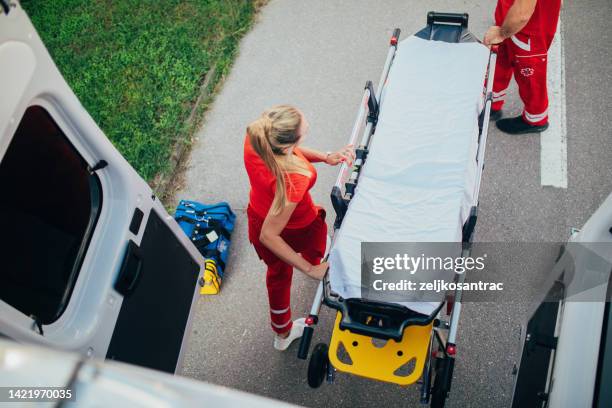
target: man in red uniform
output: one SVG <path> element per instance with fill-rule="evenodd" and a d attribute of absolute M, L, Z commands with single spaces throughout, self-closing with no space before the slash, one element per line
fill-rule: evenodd
<path fill-rule="evenodd" d="M 484 38 L 484 43 L 488 45 L 499 44 L 493 89 L 493 101 L 491 115 L 500 130 L 510 134 L 521 134 L 542 132 L 548 128 L 547 60 L 547 53 L 551 45 L 558 23 L 562 0 L 498 0 L 495 12 L 495 26 L 490 27 Z M 520 97 L 524 104 L 523 114 L 517 117 L 501 119 L 501 111 L 508 86 L 513 75 L 518 85 Z"/>

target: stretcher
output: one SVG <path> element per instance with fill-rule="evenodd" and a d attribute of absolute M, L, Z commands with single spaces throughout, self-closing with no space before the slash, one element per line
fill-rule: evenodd
<path fill-rule="evenodd" d="M 381 77 L 376 92 L 371 81 L 367 81 L 349 141 L 355 147 L 356 159 L 351 167 L 343 163 L 330 195 L 336 213 L 329 262 L 330 268 L 317 289 L 298 352 L 298 358 L 307 359 L 314 330 L 322 304 L 338 311 L 329 345 L 320 342 L 312 350 L 308 368 L 308 384 L 316 389 L 326 380 L 331 384 L 337 371 L 405 386 L 420 382 L 420 402 L 437 407 L 443 406 L 450 390 L 456 352 L 456 339 L 461 309 L 462 293 L 459 289 L 434 301 L 430 298 L 404 302 L 384 302 L 361 297 L 360 242 L 449 242 L 457 244 L 458 256 L 468 257 L 478 214 L 478 196 L 482 174 L 492 97 L 492 88 L 497 49 L 487 49 L 468 30 L 468 14 L 430 12 L 427 16 L 427 27 L 399 43 L 400 29 L 394 30 Z M 454 274 L 456 283 L 463 283 L 466 274 Z"/>

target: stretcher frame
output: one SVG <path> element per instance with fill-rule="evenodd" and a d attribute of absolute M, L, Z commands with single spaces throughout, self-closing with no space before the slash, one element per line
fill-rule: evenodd
<path fill-rule="evenodd" d="M 450 295 L 429 315 L 420 314 L 400 305 L 361 299 L 343 299 L 332 291 L 327 273 L 317 288 L 298 351 L 298 358 L 307 359 L 313 333 L 322 304 L 338 311 L 332 341 L 332 350 L 328 351 L 327 345 L 320 343 L 314 348 L 309 365 L 308 381 L 312 388 L 319 387 L 325 378 L 332 384 L 336 369 L 382 381 L 394 382 L 401 385 L 407 385 L 421 378 L 420 402 L 442 408 L 450 390 L 455 360 L 457 334 L 462 305 L 461 285 Z M 371 81 L 367 81 L 348 143 L 355 146 L 356 159 L 351 168 L 343 162 L 331 193 L 331 199 L 336 215 L 332 233 L 332 245 L 341 225 L 349 203 L 355 192 L 361 170 L 367 158 L 369 146 L 375 131 L 384 88 L 395 55 L 401 29 L 395 29 L 392 34 L 386 59 L 376 92 Z M 392 352 L 402 355 L 398 348 L 406 344 L 406 337 L 411 328 L 417 328 L 429 338 L 420 354 L 425 360 L 420 365 L 418 358 L 413 372 L 404 383 L 378 370 L 381 364 L 371 361 L 373 357 L 364 357 L 362 365 L 369 365 L 368 371 L 352 368 L 342 367 L 342 362 L 332 356 L 331 351 L 335 352 L 336 338 L 350 336 L 342 341 L 353 339 L 353 345 L 357 345 L 357 339 L 369 338 L 387 341 Z M 498 47 L 493 46 L 490 53 L 483 98 L 484 105 L 479 117 L 478 147 L 476 156 L 477 166 L 476 182 L 469 216 L 462 229 L 462 257 L 470 256 L 473 236 L 478 216 L 478 198 L 484 165 L 484 159 L 492 100 L 492 88 Z M 468 30 L 468 14 L 428 12 L 427 17 L 427 26 L 414 35 L 423 39 L 450 42 L 474 42 L 478 41 Z M 370 325 L 356 317 L 366 315 L 371 312 L 376 316 L 384 316 L 393 324 Z M 464 283 L 465 273 L 454 276 L 457 283 Z M 367 353 L 380 353 L 373 347 Z M 442 311 L 446 303 L 446 317 Z"/>

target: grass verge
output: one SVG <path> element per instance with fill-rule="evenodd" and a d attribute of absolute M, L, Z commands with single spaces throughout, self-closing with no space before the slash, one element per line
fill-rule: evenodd
<path fill-rule="evenodd" d="M 22 5 L 29 15 L 60 70 L 85 107 L 114 144 L 145 180 L 151 182 L 161 174 L 171 174 L 176 164 L 170 159 L 177 148 L 189 145 L 210 98 L 198 98 L 203 91 L 210 95 L 230 69 L 240 39 L 252 24 L 255 11 L 264 2 L 245 0 L 212 0 L 188 1 L 166 0 L 124 0 L 120 1 L 82 0 L 22 0 Z M 206 86 L 202 87 L 204 79 L 210 73 Z M 195 101 L 203 101 L 202 106 L 195 106 Z"/>

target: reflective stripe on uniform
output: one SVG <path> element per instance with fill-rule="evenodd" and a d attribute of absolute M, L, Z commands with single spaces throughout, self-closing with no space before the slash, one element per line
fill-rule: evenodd
<path fill-rule="evenodd" d="M 285 327 L 289 325 L 291 322 L 291 318 L 289 318 L 289 319 L 286 323 L 282 324 L 277 324 L 273 322 L 271 322 L 271 325 L 276 328 L 280 329 Z"/>
<path fill-rule="evenodd" d="M 543 120 L 547 117 L 548 113 L 548 109 L 546 109 L 543 113 L 537 114 L 531 114 L 525 110 L 524 113 L 527 120 L 534 123 L 539 122 Z"/>
<path fill-rule="evenodd" d="M 511 40 L 514 44 L 520 48 L 525 51 L 531 51 L 531 47 L 530 40 L 529 38 L 526 43 L 520 40 L 514 35 L 512 37 L 511 35 Z"/>
<path fill-rule="evenodd" d="M 290 310 L 290 307 L 288 307 L 286 308 L 281 310 L 279 309 L 270 309 L 270 312 L 273 314 L 281 314 L 285 313 Z"/>
<path fill-rule="evenodd" d="M 492 97 L 493 101 L 495 101 L 502 100 L 506 95 L 507 88 L 503 90 L 498 92 L 493 91 L 492 93 Z"/>

